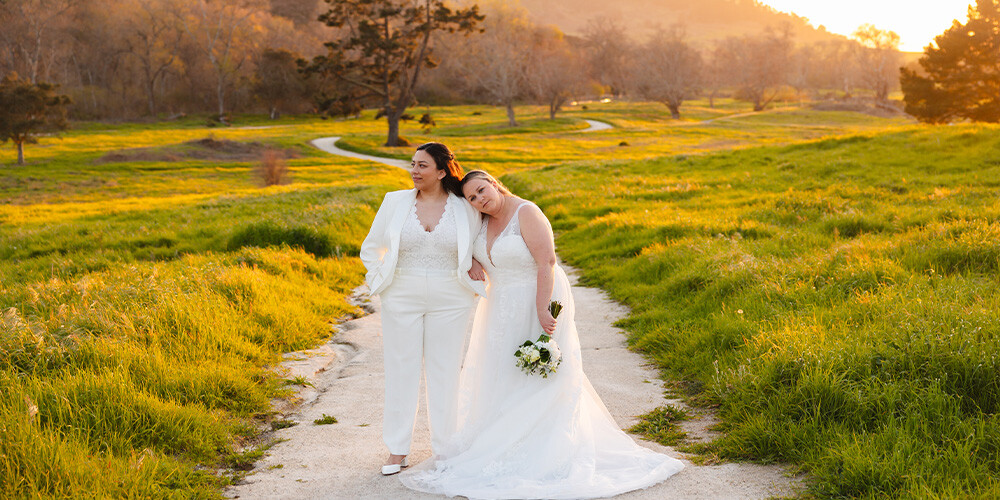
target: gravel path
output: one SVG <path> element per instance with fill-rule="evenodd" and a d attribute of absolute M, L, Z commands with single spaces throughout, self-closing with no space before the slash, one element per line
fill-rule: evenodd
<path fill-rule="evenodd" d="M 273 437 L 279 440 L 242 483 L 226 490 L 226 497 L 246 499 L 431 499 L 444 497 L 413 492 L 404 488 L 396 477 L 383 477 L 378 470 L 388 454 L 381 441 L 382 388 L 383 380 L 379 300 L 358 302 L 372 314 L 339 325 L 339 331 L 330 342 L 317 349 L 288 354 L 282 366 L 288 377 L 304 376 L 313 386 L 300 391 L 300 404 L 277 409 L 299 425 L 273 432 Z M 640 355 L 626 349 L 623 332 L 610 325 L 628 312 L 624 307 L 612 301 L 599 289 L 574 286 L 573 292 L 577 305 L 577 319 L 586 372 L 613 416 L 624 429 L 636 422 L 636 417 L 666 403 L 683 406 L 681 401 L 665 399 L 657 371 L 646 364 Z M 761 499 L 795 494 L 799 483 L 780 467 L 738 463 L 699 467 L 686 461 L 687 468 L 661 484 L 615 497 L 624 500 L 695 499 Z M 425 408 L 421 407 L 411 458 L 415 463 L 430 457 L 430 448 Z M 712 423 L 710 416 L 702 415 L 684 423 L 693 441 L 710 437 L 705 428 Z M 683 459 L 684 455 L 670 448 L 636 439 L 643 446 Z M 325 414 L 338 418 L 338 424 L 316 425 L 312 422 Z"/>

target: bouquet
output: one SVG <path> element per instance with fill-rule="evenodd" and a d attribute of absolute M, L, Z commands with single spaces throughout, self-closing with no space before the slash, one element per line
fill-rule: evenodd
<path fill-rule="evenodd" d="M 547 334 L 543 333 L 536 341 L 527 340 L 515 351 L 516 365 L 528 375 L 538 374 L 545 378 L 556 371 L 562 359 L 561 352 L 556 342 Z M 562 308 L 562 304 L 557 301 L 550 301 L 549 310 L 553 318 L 557 318 Z"/>

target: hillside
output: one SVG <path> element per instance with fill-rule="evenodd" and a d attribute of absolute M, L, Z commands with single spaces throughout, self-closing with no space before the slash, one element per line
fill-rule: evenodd
<path fill-rule="evenodd" d="M 536 22 L 558 26 L 563 31 L 570 34 L 580 34 L 589 20 L 599 17 L 617 18 L 627 24 L 640 38 L 658 26 L 667 27 L 679 22 L 684 24 L 691 39 L 695 41 L 707 42 L 735 35 L 760 32 L 768 27 L 777 27 L 786 23 L 791 26 L 797 42 L 810 42 L 843 39 L 843 37 L 811 25 L 807 19 L 791 14 L 780 12 L 751 0 L 703 0 L 699 2 L 691 2 L 687 0 L 619 0 L 615 2 L 607 2 L 603 0 L 521 0 L 521 4 L 530 12 Z"/>

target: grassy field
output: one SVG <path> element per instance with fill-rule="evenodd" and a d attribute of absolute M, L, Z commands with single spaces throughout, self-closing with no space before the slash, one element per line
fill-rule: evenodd
<path fill-rule="evenodd" d="M 362 268 L 355 254 L 384 191 L 408 186 L 400 170 L 327 156 L 305 145 L 307 140 L 358 126 L 312 120 L 268 129 L 210 130 L 199 124 L 88 126 L 28 149 L 29 166 L 0 168 L 0 434 L 0 497 L 114 498 L 218 497 L 220 489 L 260 452 L 241 453 L 241 445 L 254 440 L 270 417 L 269 399 L 289 394 L 285 381 L 270 371 L 282 352 L 309 348 L 330 337 L 332 320 L 356 312 L 344 299 L 361 280 Z M 291 183 L 262 189 L 252 169 L 259 160 L 197 146 L 210 133 L 218 144 L 237 141 L 288 149 Z M 109 152 L 146 161 L 117 161 Z M 10 152 L 4 148 L 0 163 L 11 163 Z"/>
<path fill-rule="evenodd" d="M 519 107 L 520 128 L 506 129 L 503 110 L 478 105 L 413 110 L 415 116 L 430 111 L 439 126 L 428 132 L 408 123 L 401 133 L 414 144 L 436 139 L 451 145 L 466 168 L 486 168 L 541 204 L 556 226 L 560 254 L 634 311 L 625 323 L 635 347 L 648 353 L 699 402 L 720 407 L 726 436 L 702 451 L 724 457 L 797 463 L 816 477 L 812 492 L 828 497 L 966 496 L 997 492 L 995 321 L 998 260 L 996 176 L 1000 129 L 969 126 L 925 129 L 908 121 L 794 107 L 750 115 L 745 104 L 720 100 L 714 108 L 695 100 L 675 122 L 660 104 L 582 102 L 549 121 L 544 107 Z M 338 135 L 343 148 L 408 159 L 413 148 L 381 148 L 384 125 L 367 112 L 354 120 L 237 117 L 237 128 L 208 128 L 200 117 L 162 124 L 86 124 L 27 149 L 28 167 L 0 166 L 0 432 L 0 496 L 212 496 L 256 455 L 238 452 L 269 419 L 268 400 L 288 393 L 283 380 L 269 371 L 281 353 L 312 346 L 329 337 L 331 320 L 353 312 L 343 299 L 362 279 L 356 251 L 384 191 L 410 186 L 403 170 L 328 156 L 306 145 L 313 138 Z M 290 183 L 262 189 L 253 171 L 264 147 L 280 148 L 289 159 Z M 610 122 L 613 130 L 582 133 L 584 118 Z M 14 150 L 4 148 L 0 164 L 11 165 Z"/>
<path fill-rule="evenodd" d="M 514 190 L 538 201 L 555 224 L 561 257 L 583 269 L 586 282 L 602 287 L 633 310 L 624 322 L 632 345 L 654 359 L 695 401 L 719 407 L 725 437 L 698 450 L 727 458 L 798 463 L 813 476 L 812 493 L 829 498 L 993 498 L 1000 495 L 1000 360 L 1000 280 L 1000 161 L 1000 127 L 964 125 L 870 133 L 787 146 L 638 161 L 587 162 L 508 175 L 504 179 Z"/>

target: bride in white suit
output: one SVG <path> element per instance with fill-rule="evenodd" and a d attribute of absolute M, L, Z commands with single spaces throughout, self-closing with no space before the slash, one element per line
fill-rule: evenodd
<path fill-rule="evenodd" d="M 418 403 L 421 372 L 425 368 L 428 405 L 433 449 L 436 454 L 456 430 L 458 383 L 467 329 L 477 294 L 485 296 L 485 284 L 471 279 L 469 271 L 478 278 L 482 275 L 481 266 L 473 262 L 472 243 L 480 231 L 480 215 L 462 196 L 460 181 L 462 171 L 452 152 L 442 143 L 427 143 L 417 148 L 409 168 L 415 189 L 387 192 L 361 248 L 360 257 L 367 270 L 366 279 L 371 295 L 381 294 L 385 377 L 385 404 L 382 437 L 391 454 L 381 473 L 391 475 L 407 465 Z"/>

